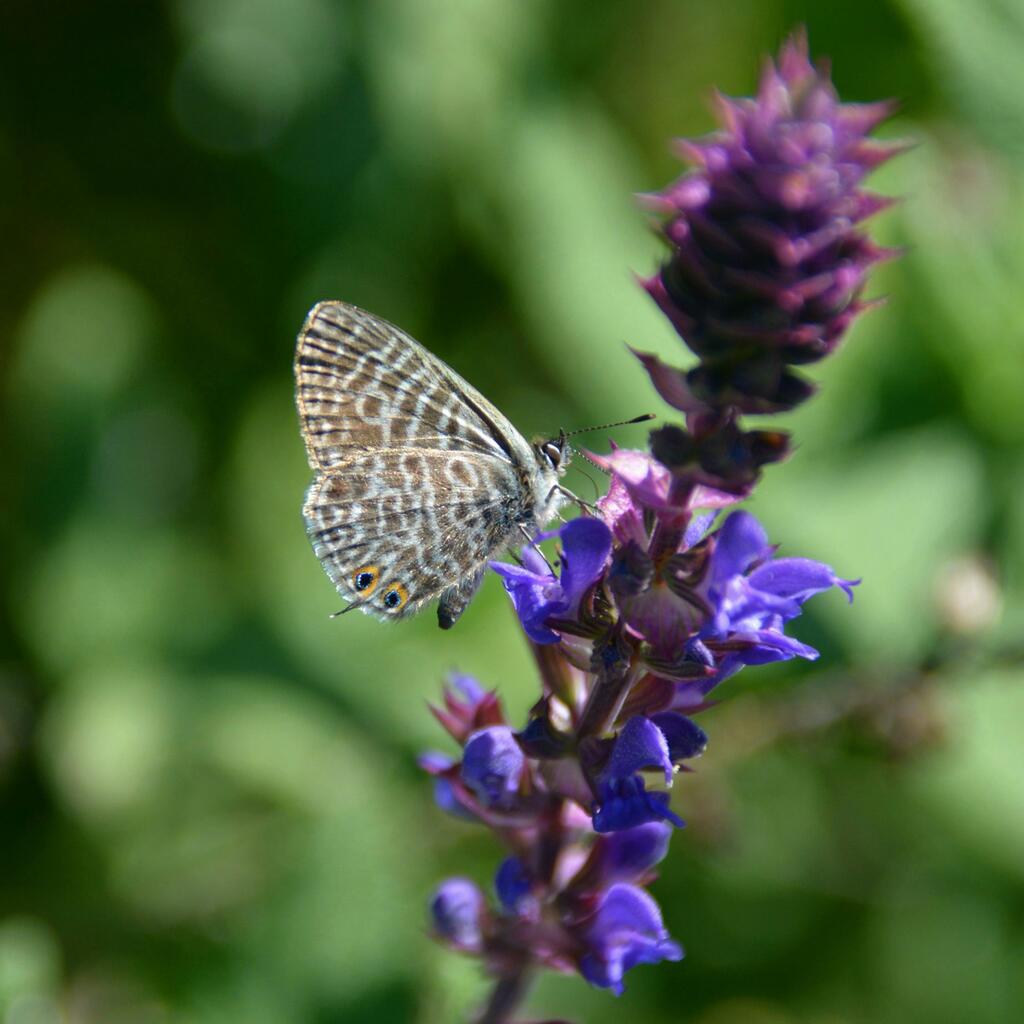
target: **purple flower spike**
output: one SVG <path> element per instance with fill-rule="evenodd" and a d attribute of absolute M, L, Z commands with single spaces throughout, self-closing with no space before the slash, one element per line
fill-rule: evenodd
<path fill-rule="evenodd" d="M 476 953 L 481 951 L 483 942 L 483 928 L 486 904 L 483 894 L 473 882 L 465 878 L 455 877 L 446 880 L 438 886 L 430 902 L 430 911 L 434 930 L 438 936 L 456 948 L 465 952 Z"/>
<path fill-rule="evenodd" d="M 532 547 L 522 549 L 523 567 L 492 561 L 491 566 L 501 577 L 526 632 L 531 639 L 540 644 L 558 643 L 561 636 L 545 624 L 548 619 L 573 615 L 584 593 L 599 576 L 611 552 L 612 538 L 610 530 L 601 520 L 592 518 L 577 518 L 565 524 L 560 530 L 540 536 L 541 541 L 558 535 L 562 549 L 562 566 L 560 578 L 555 578 L 544 561 Z"/>
<path fill-rule="evenodd" d="M 793 447 L 787 432 L 748 428 L 747 416 L 791 409 L 815 391 L 799 368 L 829 355 L 862 310 L 867 271 L 886 254 L 869 240 L 860 223 L 888 203 L 860 188 L 866 173 L 900 148 L 871 143 L 866 136 L 889 113 L 889 105 L 842 105 L 823 66 L 812 66 L 802 32 L 766 67 L 755 99 L 720 99 L 721 131 L 679 147 L 694 168 L 659 196 L 647 197 L 661 220 L 670 253 L 656 274 L 642 283 L 696 357 L 697 365 L 686 371 L 634 350 L 660 396 L 684 414 L 649 431 L 646 451 L 619 449 L 592 458 L 611 478 L 594 517 L 582 501 L 580 517 L 549 533 L 536 521 L 514 566 L 493 561 L 530 643 L 541 684 L 523 719 L 507 719 L 497 696 L 469 677 L 453 676 L 433 712 L 462 755 L 423 754 L 419 765 L 433 777 L 438 805 L 491 831 L 502 847 L 489 899 L 468 879 L 448 879 L 432 899 L 433 934 L 451 947 L 476 955 L 495 986 L 480 1019 L 520 1019 L 524 977 L 541 969 L 580 974 L 592 984 L 621 995 L 626 973 L 639 964 L 682 959 L 647 888 L 654 881 L 675 830 L 686 823 L 670 809 L 670 791 L 678 776 L 682 799 L 709 738 L 693 718 L 717 702 L 708 695 L 724 679 L 746 666 L 819 654 L 785 631 L 811 597 L 837 587 L 851 602 L 857 581 L 842 578 L 828 565 L 802 557 L 779 558 L 763 526 L 750 512 L 733 510 L 751 495 L 766 467 L 786 459 Z M 552 483 L 570 455 L 565 432 L 518 453 Z M 332 366 L 327 335 L 318 356 L 301 361 L 300 375 Z M 550 565 L 537 544 L 554 539 L 559 550 Z"/>
<path fill-rule="evenodd" d="M 813 393 L 813 387 L 790 368 L 820 359 L 834 350 L 855 318 L 872 304 L 861 299 L 869 268 L 893 254 L 875 245 L 860 228 L 860 223 L 889 204 L 887 200 L 862 190 L 861 181 L 871 170 L 906 146 L 871 142 L 866 135 L 892 112 L 892 104 L 857 105 L 840 103 L 826 71 L 811 64 L 803 32 L 784 44 L 777 64 L 768 63 L 756 99 L 718 98 L 722 129 L 703 139 L 681 141 L 679 151 L 695 167 L 650 203 L 665 219 L 663 231 L 672 253 L 666 264 L 643 285 L 701 363 L 686 374 L 638 352 L 656 389 L 669 404 L 687 413 L 730 406 L 755 414 L 792 408 Z"/>
<path fill-rule="evenodd" d="M 624 991 L 623 975 L 637 965 L 680 960 L 683 956 L 683 949 L 670 938 L 664 926 L 659 908 L 653 898 L 640 888 L 625 884 L 616 884 L 609 889 L 594 915 L 586 923 L 582 937 L 588 949 L 580 959 L 580 971 L 593 985 L 610 989 L 618 996 Z"/>
<path fill-rule="evenodd" d="M 511 729 L 505 726 L 494 726 L 475 733 L 468 739 L 464 752 L 461 771 L 462 782 L 474 793 L 485 807 L 508 807 L 514 802 L 519 786 L 525 764 L 525 757 Z"/>

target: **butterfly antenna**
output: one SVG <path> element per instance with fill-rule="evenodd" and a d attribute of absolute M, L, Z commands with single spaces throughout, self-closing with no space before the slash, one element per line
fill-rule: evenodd
<path fill-rule="evenodd" d="M 568 437 L 583 433 L 614 428 L 620 426 L 631 425 L 649 421 L 656 418 L 655 414 L 651 413 L 647 413 L 631 419 L 623 421 L 619 421 L 586 428 L 581 428 L 566 432 L 562 432 L 564 437 Z"/>
<path fill-rule="evenodd" d="M 582 458 L 607 476 L 610 471 L 599 465 L 585 450 L 579 449 L 574 453 L 583 457 Z M 593 482 L 591 478 L 583 474 L 585 477 Z M 597 486 L 595 482 L 595 490 Z"/>

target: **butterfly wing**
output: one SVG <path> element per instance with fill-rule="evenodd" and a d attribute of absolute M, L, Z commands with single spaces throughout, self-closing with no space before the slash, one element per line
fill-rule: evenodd
<path fill-rule="evenodd" d="M 316 471 L 335 469 L 361 452 L 408 448 L 472 452 L 527 465 L 533 461 L 530 446 L 512 424 L 471 385 L 401 329 L 365 311 L 341 302 L 320 302 L 310 312 L 298 339 L 295 361 L 296 398 L 310 465 Z"/>
<path fill-rule="evenodd" d="M 533 513 L 535 464 L 530 446 L 501 413 L 452 370 L 398 328 L 346 303 L 321 303 L 312 310 L 299 337 L 296 355 L 297 402 L 310 465 L 317 472 L 303 510 L 313 549 L 340 593 L 364 610 L 385 618 L 412 614 L 429 601 L 443 596 L 441 623 L 450 626 L 466 604 L 486 559 L 494 555 Z"/>
<path fill-rule="evenodd" d="M 340 594 L 370 612 L 386 618 L 410 614 L 475 574 L 515 530 L 514 510 L 516 478 L 510 467 L 490 457 L 428 450 L 413 452 L 389 449 L 354 457 L 342 470 L 320 475 L 309 490 L 303 512 L 314 551 Z"/>

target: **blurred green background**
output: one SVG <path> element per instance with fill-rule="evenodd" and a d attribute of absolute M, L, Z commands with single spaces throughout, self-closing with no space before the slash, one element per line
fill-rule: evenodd
<path fill-rule="evenodd" d="M 311 553 L 298 515 L 308 476 L 292 403 L 293 337 L 314 300 L 344 297 L 403 325 L 490 396 L 528 434 L 663 410 L 624 341 L 684 362 L 685 352 L 630 275 L 652 269 L 661 250 L 632 194 L 661 187 L 679 172 L 668 139 L 711 129 L 710 89 L 749 94 L 761 58 L 801 21 L 847 100 L 900 97 L 904 111 L 885 131 L 919 143 L 871 181 L 906 200 L 876 223 L 878 236 L 908 253 L 876 274 L 872 292 L 889 296 L 820 372 L 822 396 L 786 420 L 800 447 L 787 465 L 772 467 L 752 506 L 787 552 L 815 556 L 864 581 L 852 610 L 835 594 L 814 601 L 795 631 L 825 652 L 818 665 L 748 671 L 723 688 L 728 700 L 703 718 L 713 744 L 674 798 L 690 827 L 677 836 L 655 891 L 687 960 L 634 972 L 621 1001 L 570 978 L 546 978 L 530 1007 L 588 1023 L 799 1024 L 1006 1022 L 1024 1019 L 1024 643 L 1024 62 L 1024 7 L 1019 0 L 620 2 L 589 0 L 168 0 L 164 3 L 8 0 L 0 24 L 0 227 L 5 245 L 0 297 L 4 538 L 0 678 L 0 1021 L 4 1024 L 244 1024 L 455 1023 L 486 990 L 474 964 L 436 949 L 425 936 L 424 900 L 440 876 L 464 872 L 486 884 L 498 858 L 489 836 L 437 813 L 413 757 L 443 742 L 424 705 L 453 666 L 499 688 L 520 721 L 537 687 L 520 633 L 493 578 L 453 634 L 439 633 L 432 613 L 392 629 L 358 616 L 328 621 L 339 602 Z M 643 427 L 618 431 L 620 444 L 643 444 Z"/>

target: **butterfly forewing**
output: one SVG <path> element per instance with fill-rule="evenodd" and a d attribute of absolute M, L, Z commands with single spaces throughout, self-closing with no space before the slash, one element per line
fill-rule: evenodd
<path fill-rule="evenodd" d="M 296 355 L 297 402 L 309 461 L 317 476 L 308 492 L 303 514 L 315 552 L 340 593 L 365 610 L 387 617 L 408 615 L 435 598 L 442 597 L 442 623 L 450 625 L 467 602 L 484 562 L 507 544 L 522 522 L 533 521 L 538 468 L 530 446 L 499 411 L 458 375 L 397 327 L 345 303 L 332 302 L 316 305 L 300 334 Z"/>
<path fill-rule="evenodd" d="M 325 302 L 313 307 L 299 336 L 296 357 L 297 402 L 310 464 L 316 470 L 333 468 L 358 451 L 419 447 L 511 457 L 505 446 L 507 437 L 522 446 L 517 457 L 529 459 L 529 446 L 506 418 L 469 384 L 401 329 L 356 307 L 338 302 Z"/>

